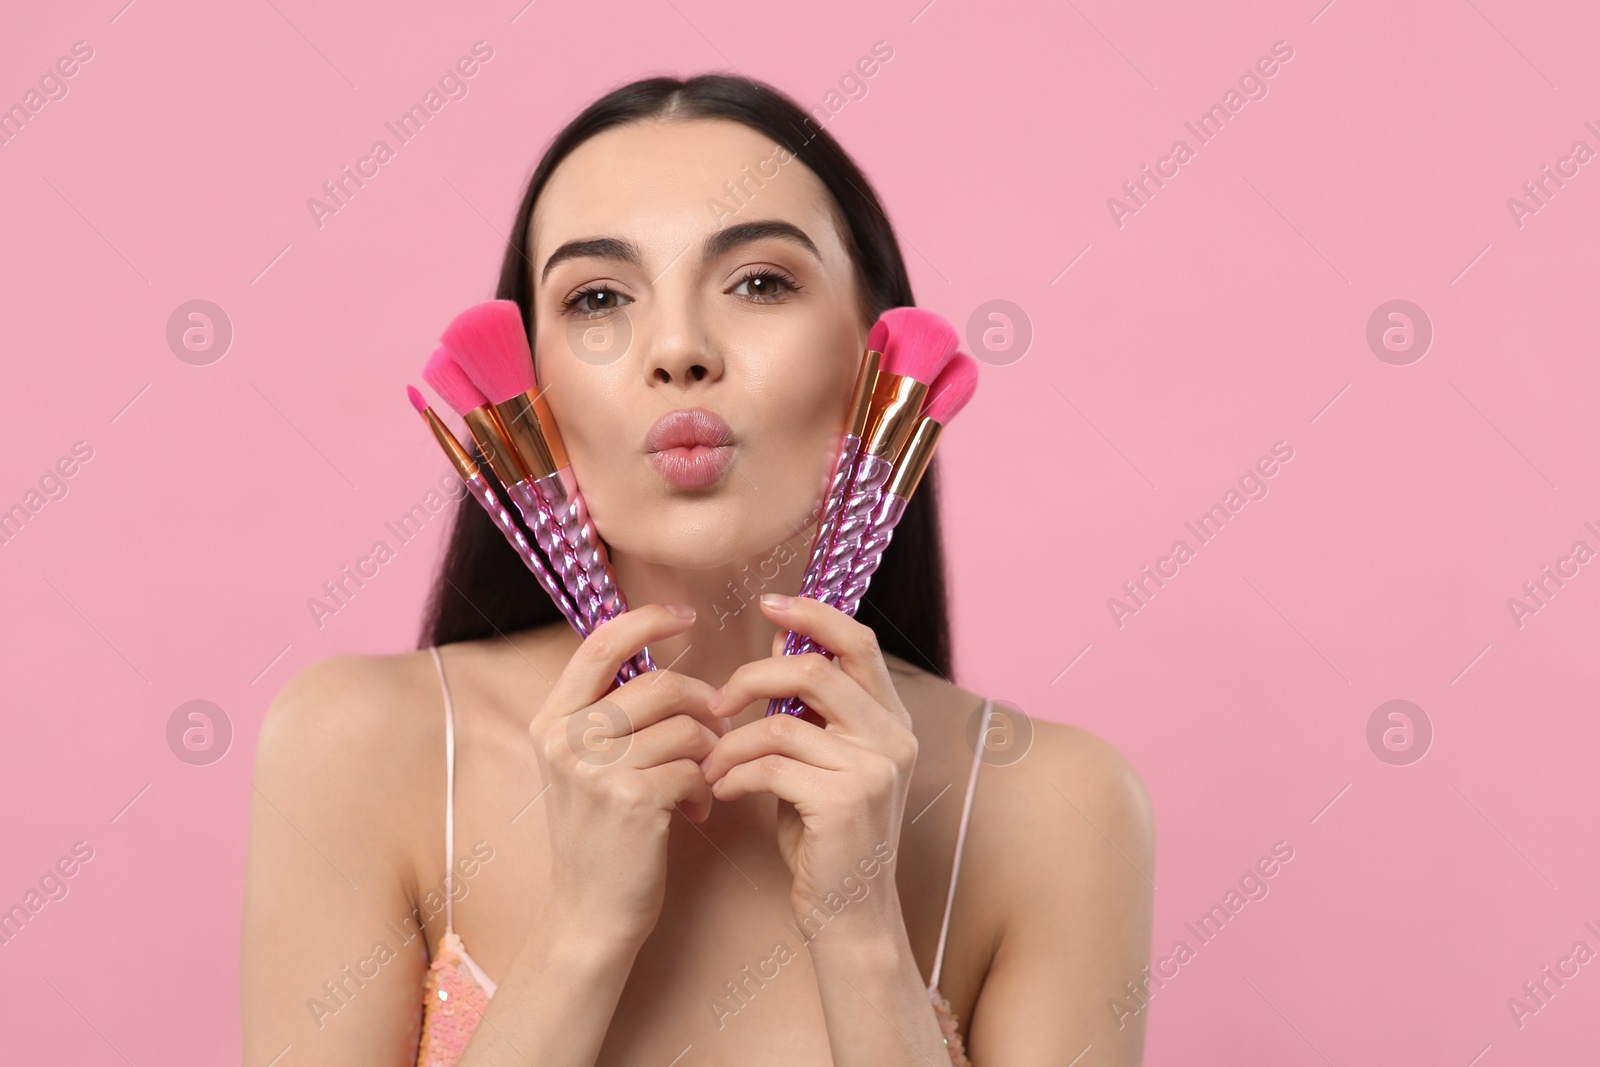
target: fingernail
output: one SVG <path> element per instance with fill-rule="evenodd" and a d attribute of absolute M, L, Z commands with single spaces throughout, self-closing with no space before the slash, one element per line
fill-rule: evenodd
<path fill-rule="evenodd" d="M 689 606 L 680 604 L 670 604 L 665 606 L 673 614 L 679 618 L 693 620 L 697 615 L 696 610 Z"/>
<path fill-rule="evenodd" d="M 708 700 L 708 710 L 714 711 L 721 705 L 724 695 L 725 687 L 720 687 L 713 692 Z"/>
<path fill-rule="evenodd" d="M 761 595 L 761 602 L 765 606 L 777 609 L 782 609 L 790 607 L 794 601 L 793 597 L 781 594 L 767 593 Z"/>

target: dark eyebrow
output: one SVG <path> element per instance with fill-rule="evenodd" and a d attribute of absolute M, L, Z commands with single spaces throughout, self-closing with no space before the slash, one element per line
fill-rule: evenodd
<path fill-rule="evenodd" d="M 820 262 L 822 258 L 816 246 L 803 230 L 793 224 L 779 220 L 759 220 L 726 227 L 708 236 L 703 243 L 702 254 L 705 259 L 713 259 L 739 246 L 766 239 L 779 239 L 791 242 L 805 249 Z M 589 257 L 615 260 L 642 268 L 642 256 L 637 245 L 627 239 L 615 237 L 598 237 L 570 241 L 557 248 L 547 260 L 541 273 L 541 282 L 545 282 L 552 268 L 564 260 Z"/>
<path fill-rule="evenodd" d="M 793 224 L 779 220 L 757 220 L 723 228 L 708 236 L 703 243 L 702 254 L 705 259 L 712 259 L 742 245 L 773 238 L 789 241 L 803 248 L 821 263 L 822 258 L 817 248 L 805 232 Z"/>
<path fill-rule="evenodd" d="M 564 260 L 583 258 L 600 258 L 620 261 L 642 268 L 642 257 L 637 246 L 629 240 L 615 237 L 601 237 L 570 241 L 557 248 L 546 262 L 540 276 L 541 283 L 546 281 L 551 270 Z"/>

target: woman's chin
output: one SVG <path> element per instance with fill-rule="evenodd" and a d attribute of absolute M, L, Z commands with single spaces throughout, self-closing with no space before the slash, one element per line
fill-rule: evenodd
<path fill-rule="evenodd" d="M 761 580 L 773 580 L 794 560 L 803 558 L 810 545 L 809 535 L 797 539 L 784 529 L 755 529 L 731 521 L 721 524 L 694 523 L 681 526 L 663 524 L 639 530 L 638 537 L 611 543 L 613 563 L 625 572 L 635 564 L 693 572 L 710 572 L 719 584 L 743 577 L 747 571 Z"/>

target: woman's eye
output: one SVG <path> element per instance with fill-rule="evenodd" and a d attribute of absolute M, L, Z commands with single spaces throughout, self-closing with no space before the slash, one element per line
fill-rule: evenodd
<path fill-rule="evenodd" d="M 589 314 L 599 314 L 614 310 L 632 302 L 629 298 L 614 290 L 602 286 L 582 289 L 567 298 L 562 304 L 562 311 L 579 310 Z"/>
<path fill-rule="evenodd" d="M 771 301 L 783 295 L 784 291 L 799 291 L 800 287 L 786 276 L 776 272 L 762 270 L 746 274 L 735 287 L 733 291 L 736 295 L 746 296 L 759 302 Z"/>

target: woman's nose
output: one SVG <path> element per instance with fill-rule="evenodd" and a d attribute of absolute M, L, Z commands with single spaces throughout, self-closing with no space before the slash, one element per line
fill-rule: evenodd
<path fill-rule="evenodd" d="M 664 364 L 658 363 L 653 372 L 654 380 L 662 384 L 671 384 L 675 381 L 684 384 L 701 381 L 708 377 L 709 371 L 703 362 L 690 362 L 683 365 L 670 367 Z"/>
<path fill-rule="evenodd" d="M 721 378 L 724 363 L 702 335 L 678 325 L 668 334 L 654 337 L 649 355 L 645 362 L 645 370 L 653 385 L 687 387 L 691 384 Z"/>

